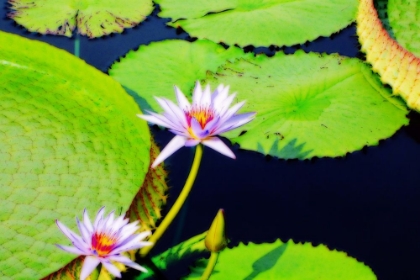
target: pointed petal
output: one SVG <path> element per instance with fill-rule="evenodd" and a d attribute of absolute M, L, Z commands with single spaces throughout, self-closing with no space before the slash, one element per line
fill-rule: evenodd
<path fill-rule="evenodd" d="M 99 259 L 93 256 L 87 256 L 85 259 L 82 267 L 80 276 L 80 280 L 85 280 L 92 272 L 97 266 L 100 262 Z"/>
<path fill-rule="evenodd" d="M 67 227 L 59 221 L 57 219 L 56 222 L 57 225 L 64 234 L 69 239 L 73 242 L 75 238 L 73 237 L 78 236 L 78 235 L 72 231 Z"/>
<path fill-rule="evenodd" d="M 113 253 L 111 254 L 115 255 L 119 254 L 123 252 L 131 250 L 135 250 L 141 248 L 152 245 L 154 243 L 146 241 L 141 241 L 135 240 L 137 241 L 131 241 L 123 246 L 119 247 L 111 252 Z"/>
<path fill-rule="evenodd" d="M 167 99 L 155 97 L 155 98 L 165 111 L 164 115 L 167 119 L 176 124 L 180 125 L 184 127 L 187 127 L 187 123 L 184 111 L 183 111 L 171 101 Z"/>
<path fill-rule="evenodd" d="M 89 252 L 84 252 L 75 247 L 60 245 L 56 244 L 56 246 L 62 250 L 67 251 L 67 252 L 79 255 L 85 255 Z"/>
<path fill-rule="evenodd" d="M 121 273 L 119 269 L 115 266 L 109 262 L 103 261 L 102 262 L 102 263 L 104 266 L 108 271 L 109 272 L 113 275 L 118 278 L 121 278 Z"/>
<path fill-rule="evenodd" d="M 150 123 L 154 124 L 168 128 L 172 128 L 173 125 L 163 116 L 157 114 L 155 115 L 142 115 L 138 114 L 137 117 L 138 117 L 145 120 Z"/>
<path fill-rule="evenodd" d="M 236 93 L 234 93 L 229 96 L 222 102 L 217 106 L 219 107 L 214 107 L 217 112 L 218 110 L 219 115 L 222 116 L 227 112 L 231 104 L 235 98 L 236 97 Z"/>
<path fill-rule="evenodd" d="M 128 258 L 124 256 L 120 255 L 115 255 L 117 256 L 110 256 L 109 259 L 123 264 L 125 265 L 133 268 L 143 272 L 147 272 L 147 270 L 143 267 L 132 261 Z"/>
<path fill-rule="evenodd" d="M 96 216 L 96 217 L 93 228 L 96 229 L 97 229 L 97 227 L 99 223 L 103 218 L 104 210 L 105 212 L 105 207 L 102 207 L 98 212 Z"/>
<path fill-rule="evenodd" d="M 82 238 L 85 243 L 90 245 L 91 238 L 91 234 L 85 226 L 84 223 L 80 222 L 78 218 L 76 218 L 76 221 L 80 232 L 82 236 Z"/>
<path fill-rule="evenodd" d="M 189 111 L 191 107 L 190 103 L 189 102 L 185 96 L 180 89 L 176 86 L 174 86 L 174 88 L 176 95 L 179 107 L 180 108 L 185 111 Z"/>
<path fill-rule="evenodd" d="M 60 229 L 70 240 L 75 247 L 82 251 L 85 251 L 87 246 L 86 244 L 81 237 L 72 231 L 63 224 L 57 220 L 56 219 L 56 223 L 57 225 Z"/>
<path fill-rule="evenodd" d="M 220 134 L 225 132 L 231 130 L 235 129 L 253 120 L 256 114 L 255 112 L 250 112 L 252 113 L 247 113 L 236 115 L 232 117 L 226 122 L 219 126 L 214 132 L 214 134 Z"/>
<path fill-rule="evenodd" d="M 193 106 L 195 106 L 201 104 L 202 94 L 202 89 L 200 84 L 199 81 L 196 81 L 196 84 L 193 93 Z"/>
<path fill-rule="evenodd" d="M 211 94 L 210 85 L 207 85 L 205 88 L 204 93 L 203 91 L 201 102 L 200 101 L 201 106 L 206 107 L 210 106 L 211 102 Z"/>
<path fill-rule="evenodd" d="M 223 104 L 228 96 L 229 88 L 229 86 L 224 87 L 223 85 L 219 85 L 218 89 L 217 90 L 217 94 L 213 94 L 212 99 L 213 108 L 220 108 L 224 105 Z"/>
<path fill-rule="evenodd" d="M 223 143 L 223 141 L 216 137 L 213 137 L 203 141 L 202 142 L 204 145 L 209 147 L 222 154 L 231 158 L 235 159 L 236 157 L 232 151 Z"/>
<path fill-rule="evenodd" d="M 190 135 L 188 131 L 184 130 L 181 131 L 181 130 L 170 129 L 168 130 L 174 134 L 188 138 L 189 136 L 190 138 Z"/>
<path fill-rule="evenodd" d="M 221 123 L 224 123 L 230 119 L 245 103 L 245 101 L 243 101 L 241 102 L 236 104 L 229 109 L 222 115 L 221 116 Z"/>
<path fill-rule="evenodd" d="M 111 212 L 110 212 L 106 219 L 105 226 L 105 230 L 109 231 L 109 230 L 113 228 L 114 224 L 114 220 L 115 214 L 114 216 L 114 211 L 113 211 Z"/>
<path fill-rule="evenodd" d="M 83 222 L 85 226 L 91 234 L 93 232 L 93 228 L 92 224 L 88 215 L 88 213 L 86 209 L 84 209 L 83 218 Z"/>
<path fill-rule="evenodd" d="M 187 139 L 186 137 L 176 135 L 161 152 L 157 158 L 156 158 L 151 167 L 154 168 L 179 149 L 183 146 L 184 146 Z"/>

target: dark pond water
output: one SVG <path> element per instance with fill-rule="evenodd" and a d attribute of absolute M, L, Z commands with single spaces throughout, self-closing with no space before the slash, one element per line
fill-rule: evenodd
<path fill-rule="evenodd" d="M 401 129 L 391 138 L 383 141 L 376 147 L 366 147 L 362 150 L 336 159 L 326 158 L 303 161 L 291 160 L 285 161 L 232 147 L 238 160 L 232 160 L 205 148 L 203 161 L 195 186 L 184 208 L 154 252 L 163 251 L 168 247 L 206 230 L 220 207 L 225 209 L 227 224 L 227 234 L 233 246 L 239 242 L 271 242 L 280 237 L 284 241 L 291 239 L 300 242 L 322 243 L 333 249 L 342 250 L 371 267 L 380 279 L 420 279 L 419 261 L 420 241 L 420 178 L 418 164 L 420 157 L 420 114 L 410 112 L 411 124 Z M 131 49 L 136 49 L 139 45 L 170 38 L 189 39 L 188 35 L 165 26 L 166 20 L 157 18 L 156 11 L 138 27 L 126 31 L 122 34 L 91 40 L 81 36 L 80 57 L 105 73 L 112 63 Z M 293 53 L 298 47 L 308 51 L 335 53 L 353 57 L 364 57 L 360 54 L 354 24 L 329 38 L 322 38 L 302 46 L 283 48 L 286 53 Z M 168 159 L 170 191 L 168 206 L 174 201 L 183 185 L 192 161 L 193 150 L 184 148 Z M 70 52 L 74 50 L 74 41 L 65 37 L 43 36 L 29 33 L 4 16 L 0 22 L 0 30 L 14 33 L 30 38 L 47 42 Z M 159 144 L 163 146 L 172 138 L 172 134 L 154 127 L 153 131 Z M 272 53 L 278 49 L 247 48 L 248 51 Z M 6 12 L 6 0 L 1 0 L 3 16 Z"/>

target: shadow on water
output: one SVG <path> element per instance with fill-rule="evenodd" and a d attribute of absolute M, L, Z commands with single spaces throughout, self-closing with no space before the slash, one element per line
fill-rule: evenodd
<path fill-rule="evenodd" d="M 252 266 L 253 270 L 250 274 L 243 279 L 244 280 L 251 280 L 258 276 L 261 272 L 264 272 L 273 268 L 279 259 L 283 254 L 285 251 L 287 247 L 287 243 L 284 243 L 279 246 L 255 261 Z"/>
<path fill-rule="evenodd" d="M 295 138 L 291 140 L 286 144 L 286 145 L 280 148 L 279 147 L 279 139 L 275 139 L 272 145 L 268 151 L 268 153 L 259 141 L 258 145 L 257 143 L 257 151 L 263 154 L 267 154 L 271 156 L 275 156 L 281 158 L 288 159 L 292 159 L 296 158 L 298 159 L 302 159 L 306 158 L 309 154 L 311 154 L 313 150 L 311 150 L 303 151 L 304 147 L 306 143 L 297 144 L 297 139 Z"/>

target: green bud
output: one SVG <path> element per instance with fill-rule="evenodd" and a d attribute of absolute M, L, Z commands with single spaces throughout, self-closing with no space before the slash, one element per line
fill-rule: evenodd
<path fill-rule="evenodd" d="M 225 234 L 225 229 L 224 210 L 220 209 L 217 214 L 212 223 L 205 239 L 205 245 L 208 250 L 212 252 L 218 252 L 222 250 L 226 247 L 227 243 L 227 240 Z"/>

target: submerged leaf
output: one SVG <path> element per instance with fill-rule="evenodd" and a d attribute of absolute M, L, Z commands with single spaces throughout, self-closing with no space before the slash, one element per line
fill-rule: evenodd
<path fill-rule="evenodd" d="M 408 1 L 404 0 L 388 0 L 388 12 L 389 22 L 395 35 L 396 39 L 403 47 L 411 52 L 420 58 L 420 0 L 412 0 Z"/>
<path fill-rule="evenodd" d="M 75 229 L 74 219 L 85 208 L 92 214 L 103 206 L 123 212 L 127 210 L 144 179 L 150 163 L 150 134 L 146 123 L 135 116 L 140 112 L 138 107 L 117 82 L 66 52 L 42 43 L 22 38 L 18 36 L 0 32 L 0 200 L 2 210 L 0 216 L 0 279 L 40 279 L 70 262 L 75 256 L 58 249 L 54 244 L 67 244 L 68 240 L 55 225 L 56 218 Z"/>
<path fill-rule="evenodd" d="M 121 33 L 124 28 L 132 27 L 138 24 L 146 18 L 153 11 L 153 4 L 151 0 L 124 0 L 124 4 L 113 0 L 35 0 L 9 0 L 10 8 L 14 11 L 9 14 L 17 23 L 25 27 L 30 31 L 45 34 L 52 34 L 63 35 L 71 37 L 76 25 L 80 34 L 89 36 L 90 38 L 103 36 L 114 32 Z"/>
<path fill-rule="evenodd" d="M 163 97 L 173 100 L 175 96 L 173 87 L 176 85 L 188 96 L 192 96 L 192 90 L 196 81 L 205 78 L 207 71 L 215 71 L 227 61 L 233 61 L 240 57 L 250 57 L 252 54 L 246 54 L 240 49 L 236 47 L 232 47 L 226 50 L 221 46 L 210 41 L 204 40 L 199 40 L 192 43 L 179 40 L 168 40 L 160 42 L 154 42 L 147 46 L 140 46 L 139 50 L 135 51 L 131 51 L 119 62 L 114 63 L 109 71 L 110 75 L 122 84 L 125 89 L 133 96 L 143 110 L 161 111 L 160 107 L 153 96 Z"/>
<path fill-rule="evenodd" d="M 158 16 L 171 18 L 170 26 L 181 27 L 192 36 L 202 39 L 209 39 L 216 42 L 223 42 L 230 45 L 237 44 L 241 46 L 251 45 L 260 46 L 278 45 L 278 46 L 298 44 L 313 40 L 321 36 L 328 36 L 350 24 L 355 18 L 358 0 L 331 0 L 327 1 L 319 0 L 288 1 L 284 0 L 272 0 L 266 1 L 244 0 L 211 1 L 201 0 L 157 0 L 156 3 L 160 5 L 161 11 Z"/>
<path fill-rule="evenodd" d="M 292 241 L 284 243 L 279 240 L 273 243 L 257 244 L 251 243 L 247 245 L 241 244 L 231 249 L 226 249 L 220 253 L 216 266 L 211 277 L 212 280 L 223 279 L 251 279 L 255 280 L 262 279 L 301 280 L 324 279 L 357 280 L 373 280 L 377 278 L 369 267 L 346 255 L 346 253 L 328 249 L 325 245 L 320 245 L 314 248 L 310 243 L 296 244 Z M 199 279 L 204 271 L 206 264 L 206 260 L 201 260 L 197 265 L 189 276 L 182 279 Z"/>
<path fill-rule="evenodd" d="M 357 18 L 357 32 L 362 49 L 366 54 L 366 59 L 372 66 L 373 70 L 379 74 L 382 82 L 391 85 L 394 93 L 400 95 L 406 102 L 410 108 L 420 111 L 420 58 L 405 49 L 394 40 L 389 35 L 382 25 L 372 0 L 361 0 L 359 6 Z"/>
<path fill-rule="evenodd" d="M 369 67 L 357 59 L 346 58 L 336 55 L 305 54 L 302 50 L 292 55 L 278 53 L 272 58 L 261 55 L 254 58 L 224 65 L 216 74 L 210 73 L 206 81 L 214 85 L 223 84 L 231 86 L 231 90 L 239 93 L 237 98 L 248 100 L 242 111 L 257 111 L 256 119 L 242 127 L 247 132 L 242 135 L 240 129 L 230 132 L 225 135 L 243 148 L 286 159 L 292 158 L 331 157 L 342 156 L 349 152 L 361 149 L 366 145 L 377 145 L 379 140 L 389 137 L 402 126 L 408 124 L 407 111 L 400 101 L 390 96 L 389 91 L 383 87 Z"/>

